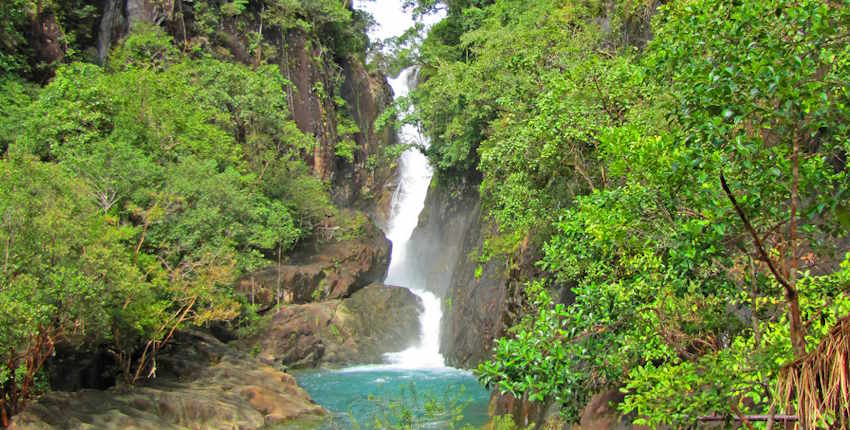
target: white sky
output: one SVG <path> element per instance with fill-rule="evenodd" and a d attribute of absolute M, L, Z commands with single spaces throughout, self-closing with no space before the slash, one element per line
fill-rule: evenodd
<path fill-rule="evenodd" d="M 365 10 L 371 13 L 379 26 L 371 32 L 369 37 L 383 39 L 400 35 L 415 24 L 410 13 L 406 13 L 402 7 L 403 0 L 354 0 L 354 7 L 361 10 Z M 438 21 L 442 18 L 442 13 L 426 16 L 424 20 L 426 25 L 432 24 Z"/>

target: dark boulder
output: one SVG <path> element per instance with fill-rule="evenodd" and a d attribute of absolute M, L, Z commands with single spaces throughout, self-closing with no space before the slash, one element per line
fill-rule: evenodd
<path fill-rule="evenodd" d="M 340 365 L 381 363 L 383 354 L 402 350 L 416 343 L 420 332 L 419 316 L 423 310 L 421 300 L 406 288 L 374 284 L 360 290 L 347 299 L 306 304 L 285 306 L 273 318 L 269 327 L 259 335 L 256 341 L 261 351 L 258 357 L 265 362 L 294 367 L 314 367 L 322 365 Z"/>

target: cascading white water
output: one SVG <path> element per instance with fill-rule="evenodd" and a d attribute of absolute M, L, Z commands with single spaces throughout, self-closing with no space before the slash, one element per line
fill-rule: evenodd
<path fill-rule="evenodd" d="M 410 245 L 409 240 L 418 222 L 419 214 L 424 206 L 424 201 L 432 175 L 432 170 L 426 157 L 416 149 L 410 149 L 401 155 L 399 168 L 400 180 L 392 201 L 392 209 L 387 236 L 393 243 L 391 262 L 385 283 L 407 287 L 422 300 L 424 311 L 420 317 L 421 334 L 419 344 L 401 352 L 387 354 L 386 358 L 390 363 L 411 368 L 444 367 L 444 360 L 439 351 L 439 336 L 440 322 L 442 315 L 440 298 L 427 290 L 423 280 L 411 276 L 414 271 L 408 269 L 409 263 L 406 258 L 406 251 Z M 414 71 L 410 69 L 392 83 L 397 94 L 401 93 L 401 87 L 406 84 L 406 79 Z M 413 130 L 402 130 L 402 138 Z"/>
<path fill-rule="evenodd" d="M 429 291 L 423 280 L 411 275 L 416 272 L 408 269 L 410 262 L 406 260 L 406 252 L 410 245 L 409 241 L 418 221 L 433 173 L 426 157 L 418 149 L 412 148 L 402 154 L 399 161 L 399 183 L 392 199 L 387 236 L 393 244 L 390 266 L 385 284 L 407 287 L 422 300 L 424 311 L 420 318 L 421 332 L 418 344 L 406 350 L 386 355 L 387 361 L 396 367 L 413 368 L 438 368 L 445 367 L 444 357 L 439 353 L 439 331 L 442 314 L 440 298 Z M 369 11 L 380 25 L 369 35 L 382 39 L 400 35 L 414 24 L 410 17 L 402 8 L 402 0 L 355 1 L 355 7 Z M 416 68 L 408 68 L 390 82 L 396 97 L 406 96 L 416 79 Z M 404 125 L 399 134 L 402 143 L 427 146 L 427 140 L 414 126 Z M 442 16 L 432 16 L 428 20 L 435 23 Z"/>
<path fill-rule="evenodd" d="M 424 311 L 420 317 L 421 334 L 418 345 L 403 351 L 386 355 L 387 360 L 394 365 L 413 368 L 445 367 L 444 357 L 439 353 L 439 331 L 442 314 L 440 298 L 427 290 L 423 280 L 411 275 L 416 271 L 409 270 L 409 264 L 416 263 L 407 261 L 406 252 L 409 246 L 416 246 L 408 242 L 418 222 L 419 215 L 422 210 L 433 172 L 427 159 L 418 149 L 412 148 L 403 153 L 399 162 L 399 182 L 391 202 L 391 213 L 387 235 L 393 244 L 390 267 L 385 283 L 407 287 L 422 300 Z M 415 81 L 416 68 L 409 68 L 401 73 L 399 77 L 390 81 L 396 96 L 405 96 Z M 404 125 L 400 131 L 400 137 L 403 143 L 413 143 L 427 147 L 427 142 L 412 125 Z"/>

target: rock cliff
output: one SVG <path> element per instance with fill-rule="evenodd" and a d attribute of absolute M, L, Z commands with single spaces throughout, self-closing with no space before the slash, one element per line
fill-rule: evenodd
<path fill-rule="evenodd" d="M 418 224 L 407 244 L 414 245 L 405 251 L 409 263 L 407 269 L 412 272 L 409 277 L 423 280 L 426 288 L 441 297 L 449 297 L 452 277 L 458 267 L 467 264 L 468 250 L 464 250 L 464 239 L 470 231 L 478 228 L 479 206 L 477 194 L 471 191 L 454 197 L 448 190 L 432 185 L 427 194 L 423 210 L 420 214 Z"/>
<path fill-rule="evenodd" d="M 154 25 L 164 28 L 183 50 L 200 50 L 223 59 L 255 66 L 262 63 L 275 64 L 291 85 L 281 90 L 287 92 L 292 117 L 301 131 L 316 138 L 317 145 L 302 155 L 316 175 L 330 182 L 335 203 L 345 206 L 356 206 L 371 211 L 393 174 L 392 163 L 379 163 L 385 147 L 398 141 L 391 127 L 376 131 L 374 121 L 393 101 L 392 90 L 384 76 L 364 66 L 365 47 L 343 49 L 335 47 L 337 35 L 327 33 L 321 22 L 311 22 L 312 16 L 294 16 L 281 23 L 263 23 L 263 17 L 268 5 L 262 2 L 247 4 L 235 15 L 216 2 L 190 2 L 182 0 L 155 1 L 151 0 L 100 0 L 93 5 L 92 26 L 77 30 L 75 46 L 66 46 L 53 12 L 48 8 L 33 20 L 33 62 L 49 65 L 38 80 L 47 81 L 70 49 L 84 52 L 91 61 L 106 64 L 110 50 L 138 25 Z M 218 21 L 211 26 L 209 14 L 217 8 Z M 259 48 L 254 39 L 258 33 L 262 38 Z M 366 39 L 364 33 L 354 37 Z M 269 3 L 268 8 L 278 7 Z"/>
<path fill-rule="evenodd" d="M 245 275 L 237 282 L 236 291 L 264 309 L 269 309 L 272 305 L 299 304 L 328 299 L 342 299 L 350 296 L 358 290 L 374 282 L 381 282 L 387 273 L 391 251 L 391 243 L 372 221 L 354 211 L 343 211 L 341 216 L 356 221 L 356 226 L 345 229 L 331 222 L 326 238 L 317 238 L 312 242 L 303 245 L 279 264 Z"/>
<path fill-rule="evenodd" d="M 481 204 L 475 187 L 468 187 L 465 192 L 455 192 L 433 185 L 428 194 L 423 211 L 411 242 L 417 244 L 417 248 L 408 250 L 421 265 L 413 268 L 430 289 L 443 298 L 443 318 L 441 324 L 441 351 L 450 365 L 465 368 L 472 368 L 488 357 L 494 340 L 502 335 L 511 322 L 521 297 L 521 272 L 531 270 L 531 258 L 524 253 L 509 263 L 507 258 L 499 256 L 482 263 L 478 259 L 484 243 L 487 225 L 481 214 Z"/>
<path fill-rule="evenodd" d="M 463 368 L 473 368 L 489 357 L 493 344 L 521 315 L 524 297 L 523 286 L 528 279 L 545 277 L 532 263 L 540 259 L 539 250 L 523 242 L 511 256 L 497 255 L 484 262 L 478 260 L 491 227 L 482 216 L 480 199 L 474 189 L 457 195 L 438 187 L 431 187 L 414 236 L 429 239 L 424 247 L 414 251 L 423 263 L 420 269 L 430 285 L 446 285 L 445 290 L 436 289 L 443 296 L 443 318 L 441 322 L 441 351 L 450 365 Z M 556 408 L 507 395 L 502 395 L 494 391 L 491 398 L 489 414 L 493 416 L 511 415 L 518 426 L 545 423 L 546 428 L 563 428 Z M 579 429 L 624 430 L 634 427 L 619 415 L 612 404 L 622 400 L 622 395 L 616 390 L 595 395 L 584 409 Z M 561 286 L 560 302 L 573 300 L 568 286 Z"/>

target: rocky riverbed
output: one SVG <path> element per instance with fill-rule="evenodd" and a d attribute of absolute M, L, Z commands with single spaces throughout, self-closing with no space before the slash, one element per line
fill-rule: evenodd
<path fill-rule="evenodd" d="M 322 420 L 327 411 L 313 402 L 308 394 L 297 385 L 293 376 L 265 364 L 221 342 L 211 335 L 199 332 L 180 333 L 169 352 L 163 354 L 158 363 L 164 376 L 132 389 L 117 387 L 106 390 L 87 389 L 74 392 L 53 391 L 43 396 L 15 418 L 11 428 L 19 430 L 74 429 L 182 430 L 187 429 L 257 429 L 298 420 L 306 425 Z"/>

